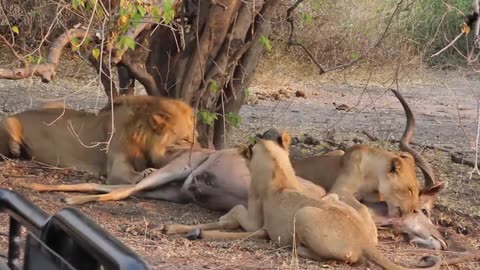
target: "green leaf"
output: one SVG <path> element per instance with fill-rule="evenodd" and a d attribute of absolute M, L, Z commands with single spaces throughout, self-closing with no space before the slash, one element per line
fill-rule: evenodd
<path fill-rule="evenodd" d="M 80 7 L 84 8 L 85 6 L 85 1 L 83 0 L 72 0 L 72 5 L 74 9 L 78 9 Z"/>
<path fill-rule="evenodd" d="M 31 63 L 35 63 L 35 59 L 36 57 L 32 55 L 29 55 L 28 58 L 28 62 Z"/>
<path fill-rule="evenodd" d="M 128 49 L 129 48 L 133 50 L 135 49 L 136 42 L 130 37 L 125 35 L 123 37 L 122 35 L 119 41 L 119 46 L 120 50 L 124 51 Z"/>
<path fill-rule="evenodd" d="M 360 56 L 358 53 L 354 52 L 350 54 L 352 55 L 350 56 L 352 60 L 357 60 Z"/>
<path fill-rule="evenodd" d="M 80 42 L 78 38 L 76 37 L 74 37 L 70 40 L 73 45 L 78 46 L 79 46 Z"/>
<path fill-rule="evenodd" d="M 140 5 L 137 7 L 139 13 L 140 13 L 142 17 L 144 17 L 146 13 L 146 10 L 144 6 Z"/>
<path fill-rule="evenodd" d="M 131 19 L 132 22 L 134 26 L 135 26 L 142 21 L 143 17 L 144 16 L 139 13 L 140 12 L 135 12 L 137 13 L 134 13 Z"/>
<path fill-rule="evenodd" d="M 78 38 L 77 37 L 73 37 L 70 41 L 72 46 L 72 51 L 77 51 L 80 47 L 80 42 Z"/>
<path fill-rule="evenodd" d="M 12 32 L 17 33 L 15 34 L 19 34 L 19 28 L 16 26 L 12 26 L 11 28 Z"/>
<path fill-rule="evenodd" d="M 89 2 L 86 2 L 85 7 L 86 10 L 93 10 L 94 6 L 94 3 L 90 2 L 92 1 L 87 1 Z"/>
<path fill-rule="evenodd" d="M 249 91 L 248 87 L 244 87 L 243 91 L 244 93 L 244 97 L 248 97 L 250 95 L 250 91 Z"/>
<path fill-rule="evenodd" d="M 135 5 L 133 3 L 129 3 L 128 8 L 128 13 L 131 14 L 135 13 L 137 9 Z"/>
<path fill-rule="evenodd" d="M 215 94 L 217 92 L 218 88 L 217 81 L 213 80 L 211 80 L 209 84 L 209 89 L 212 94 Z"/>
<path fill-rule="evenodd" d="M 259 40 L 260 44 L 262 44 L 268 52 L 271 52 L 272 48 L 272 46 L 269 39 L 264 35 L 262 35 Z"/>
<path fill-rule="evenodd" d="M 216 114 L 210 112 L 205 110 L 203 111 L 198 112 L 198 117 L 202 123 L 212 126 L 213 126 L 214 122 L 218 118 Z"/>
<path fill-rule="evenodd" d="M 92 56 L 97 60 L 99 59 L 100 53 L 100 49 L 98 48 L 94 48 L 91 53 L 92 53 Z"/>
<path fill-rule="evenodd" d="M 251 136 L 249 136 L 248 140 L 249 144 L 254 145 L 256 142 L 256 138 Z"/>
<path fill-rule="evenodd" d="M 29 63 L 36 64 L 40 64 L 45 62 L 45 59 L 44 58 L 40 56 L 38 57 L 34 55 L 29 55 L 27 60 L 28 60 Z"/>
<path fill-rule="evenodd" d="M 304 13 L 303 15 L 302 13 L 302 18 L 304 23 L 306 24 L 310 24 L 313 20 L 313 18 L 310 14 Z"/>
<path fill-rule="evenodd" d="M 161 18 L 161 12 L 159 7 L 158 6 L 154 6 L 152 9 L 152 17 L 158 22 L 160 22 Z"/>
<path fill-rule="evenodd" d="M 225 115 L 227 122 L 229 122 L 232 127 L 237 128 L 239 125 L 241 121 L 241 116 L 238 114 L 230 112 L 229 112 Z"/>
<path fill-rule="evenodd" d="M 96 12 L 96 16 L 99 18 L 103 18 L 104 16 L 103 10 L 101 8 L 97 8 L 95 12 Z"/>
<path fill-rule="evenodd" d="M 175 11 L 172 2 L 172 0 L 163 0 L 162 3 L 163 14 L 163 18 L 166 24 L 170 23 L 174 18 L 175 14 Z"/>

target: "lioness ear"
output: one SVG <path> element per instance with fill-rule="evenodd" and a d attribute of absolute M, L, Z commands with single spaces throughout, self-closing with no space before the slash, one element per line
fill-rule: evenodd
<path fill-rule="evenodd" d="M 152 114 L 150 119 L 150 123 L 153 129 L 156 130 L 160 130 L 164 129 L 164 128 L 166 124 L 167 123 L 163 117 L 158 114 Z"/>
<path fill-rule="evenodd" d="M 291 138 L 289 134 L 283 131 L 280 137 L 278 137 L 278 144 L 287 151 L 289 150 L 289 147 L 291 143 Z"/>
<path fill-rule="evenodd" d="M 393 173 L 399 173 L 401 169 L 401 162 L 400 158 L 399 158 L 396 157 L 391 160 L 391 165 L 390 172 Z"/>
<path fill-rule="evenodd" d="M 246 144 L 241 144 L 238 148 L 238 153 L 243 157 L 248 160 L 251 158 L 251 150 L 250 146 L 244 145 Z"/>

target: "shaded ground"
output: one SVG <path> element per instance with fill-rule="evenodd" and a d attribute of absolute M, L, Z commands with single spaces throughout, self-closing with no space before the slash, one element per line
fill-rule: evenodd
<path fill-rule="evenodd" d="M 286 76 L 279 80 L 271 80 L 277 75 L 265 73 L 258 76 L 257 82 L 250 89 L 252 105 L 245 105 L 240 112 L 243 120 L 240 128 L 234 134 L 233 143 L 244 142 L 250 136 L 272 126 L 299 135 L 307 133 L 318 139 L 324 138 L 327 129 L 335 129 L 335 141 L 353 145 L 352 139 L 372 144 L 360 131 L 366 130 L 382 139 L 400 138 L 405 124 L 405 118 L 400 104 L 386 88 L 378 86 L 352 85 L 336 82 L 323 82 L 312 80 L 295 80 Z M 179 236 L 164 236 L 155 231 L 156 226 L 165 223 L 198 223 L 217 219 L 222 214 L 203 209 L 192 204 L 182 205 L 164 202 L 130 199 L 123 202 L 110 202 L 94 204 L 78 207 L 93 219 L 149 261 L 154 269 L 287 269 L 292 268 L 311 269 L 315 268 L 348 269 L 353 267 L 342 264 L 328 262 L 320 263 L 292 256 L 289 250 L 279 249 L 267 242 L 250 240 L 227 242 L 188 241 Z M 467 135 L 475 141 L 478 89 L 474 87 L 480 81 L 457 75 L 433 74 L 430 80 L 402 87 L 401 91 L 413 109 L 417 118 L 417 132 L 414 140 L 418 143 L 453 151 L 470 152 Z M 435 217 L 442 224 L 441 229 L 449 240 L 451 251 L 438 253 L 442 256 L 454 256 L 464 249 L 478 249 L 480 245 L 478 230 L 480 221 L 480 177 L 475 174 L 469 180 L 469 167 L 452 163 L 448 152 L 427 148 L 424 154 L 433 164 L 441 179 L 448 182 L 448 187 L 439 199 Z M 66 103 L 73 108 L 94 110 L 103 106 L 106 101 L 102 93 L 87 82 L 92 78 L 73 69 L 60 71 L 71 75 L 66 79 L 58 79 L 47 85 L 34 81 L 0 81 L 0 108 L 7 114 L 38 106 L 42 99 L 66 98 Z M 99 179 L 77 172 L 46 168 L 30 162 L 8 162 L 0 164 L 0 187 L 17 190 L 47 211 L 53 213 L 66 205 L 59 200 L 70 195 L 65 193 L 40 194 L 21 188 L 21 183 L 34 181 L 45 183 L 73 182 Z M 424 255 L 435 253 L 408 245 L 403 238 L 388 231 L 381 231 L 380 248 L 391 258 L 404 265 L 414 262 Z M 304 146 L 297 149 L 299 154 L 319 152 L 323 147 Z M 469 262 L 446 269 L 478 269 L 480 264 Z M 273 100 L 270 96 L 280 90 L 291 97 L 278 101 Z M 354 108 L 347 112 L 336 110 L 333 102 Z M 375 144 L 391 149 L 397 149 L 395 145 L 380 141 Z M 293 97 L 296 90 L 305 91 L 306 98 Z M 7 228 L 5 219 L 1 219 L 1 232 L 5 232 Z M 372 269 L 372 265 L 365 265 L 354 269 Z M 458 114 L 466 127 L 459 127 Z M 0 236 L 0 242 L 4 247 L 5 239 Z"/>

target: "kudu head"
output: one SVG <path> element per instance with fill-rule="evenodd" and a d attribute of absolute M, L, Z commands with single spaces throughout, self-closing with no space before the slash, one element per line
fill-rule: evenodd
<path fill-rule="evenodd" d="M 400 218 L 391 219 L 391 225 L 408 235 L 411 242 L 434 249 L 448 249 L 445 240 L 436 227 L 431 221 L 431 212 L 434 206 L 435 201 L 438 195 L 445 187 L 445 182 L 436 182 L 435 176 L 431 166 L 417 151 L 410 147 L 410 143 L 415 131 L 415 120 L 412 111 L 403 97 L 398 91 L 392 89 L 392 91 L 399 100 L 405 112 L 407 120 L 406 128 L 400 142 L 400 150 L 410 153 L 414 157 L 415 163 L 423 173 L 424 179 L 424 186 L 420 192 L 419 204 L 415 212 L 404 215 Z"/>

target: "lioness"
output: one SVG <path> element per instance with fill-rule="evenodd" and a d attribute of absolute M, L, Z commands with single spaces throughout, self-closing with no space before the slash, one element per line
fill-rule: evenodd
<path fill-rule="evenodd" d="M 101 112 L 97 115 L 90 113 L 77 111 L 53 105 L 46 108 L 26 111 L 5 118 L 0 124 L 0 154 L 7 156 L 32 158 L 37 161 L 51 165 L 63 167 L 69 167 L 87 171 L 101 176 L 106 175 L 106 184 L 121 184 L 134 183 L 143 177 L 142 170 L 151 167 L 160 167 L 169 161 L 164 159 L 167 147 L 176 144 L 193 144 L 196 139 L 192 108 L 184 102 L 173 99 L 145 96 L 116 97 L 112 111 Z"/>
<path fill-rule="evenodd" d="M 310 194 L 305 194 L 303 186 L 299 183 L 289 160 L 288 151 L 290 143 L 290 135 L 282 133 L 280 145 L 270 140 L 259 139 L 253 147 L 244 148 L 242 154 L 247 159 L 252 181 L 248 194 L 248 208 L 241 205 L 236 206 L 220 219 L 220 223 L 228 224 L 228 229 L 241 228 L 247 232 L 265 231 L 256 236 L 266 236 L 281 246 L 295 246 L 298 255 L 317 260 L 332 259 L 355 264 L 366 257 L 385 269 L 394 270 L 404 268 L 397 265 L 382 255 L 375 247 L 374 236 L 370 235 L 369 229 L 371 218 L 366 219 L 351 207 L 339 199 L 336 194 L 330 194 L 320 199 L 313 198 Z M 440 262 L 438 257 L 428 257 L 429 269 L 438 269 Z M 233 237 L 228 237 L 229 232 L 210 232 L 211 236 L 217 233 L 230 238 L 243 235 L 234 233 Z M 177 232 L 175 225 L 169 225 L 166 230 L 170 233 Z M 180 226 L 179 231 L 184 231 L 186 226 Z M 191 227 L 197 228 L 203 225 Z"/>

